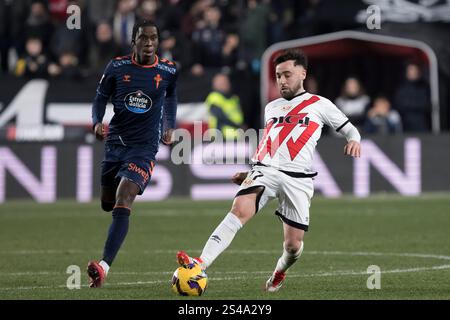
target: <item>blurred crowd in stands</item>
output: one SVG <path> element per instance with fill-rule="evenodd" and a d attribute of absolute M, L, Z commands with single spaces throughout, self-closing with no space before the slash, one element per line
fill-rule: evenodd
<path fill-rule="evenodd" d="M 111 57 L 129 54 L 131 47 L 132 27 L 137 19 L 154 20 L 161 30 L 160 55 L 175 61 L 183 72 L 187 71 L 197 75 L 202 74 L 204 68 L 211 67 L 245 68 L 249 67 L 259 71 L 259 58 L 269 44 L 298 36 L 294 32 L 284 33 L 296 23 L 292 16 L 287 16 L 287 12 L 294 12 L 298 6 L 294 1 L 224 0 L 97 0 L 93 1 L 81 0 L 0 0 L 2 28 L 7 30 L 2 30 L 2 70 L 6 72 L 11 59 L 8 55 L 9 48 L 14 47 L 20 62 L 14 72 L 19 75 L 55 76 L 59 75 L 76 76 L 71 68 L 76 66 L 81 74 L 88 72 L 101 72 Z M 78 5 L 82 10 L 81 30 L 69 30 L 66 26 L 66 7 L 72 4 Z"/>
<path fill-rule="evenodd" d="M 430 120 L 430 100 L 429 87 L 427 83 L 423 78 L 420 66 L 414 63 L 409 63 L 406 67 L 404 81 L 400 83 L 391 101 L 386 95 L 381 93 L 372 98 L 365 93 L 363 86 L 360 82 L 357 77 L 351 76 L 344 82 L 341 95 L 334 102 L 352 122 L 356 126 L 366 133 L 373 134 L 377 133 L 382 134 L 392 134 L 404 132 L 426 132 L 430 130 L 429 126 Z"/>
<path fill-rule="evenodd" d="M 259 78 L 261 55 L 270 44 L 281 41 L 334 31 L 332 26 L 317 23 L 316 16 L 320 0 L 115 0 L 0 0 L 0 30 L 1 72 L 27 77 L 82 79 L 87 76 L 100 75 L 111 57 L 130 54 L 133 23 L 138 19 L 154 20 L 160 28 L 160 56 L 175 61 L 182 74 L 199 78 L 210 70 L 237 78 L 235 92 L 240 97 L 244 115 L 245 127 L 258 127 L 260 118 L 259 93 Z M 411 64 L 406 67 L 404 83 L 399 85 L 394 96 L 388 97 L 382 94 L 372 97 L 367 96 L 359 79 L 350 75 L 343 85 L 342 93 L 334 102 L 365 133 L 392 133 L 429 130 L 429 99 L 428 86 L 418 65 Z M 66 26 L 66 7 L 73 3 L 81 8 L 81 30 L 69 30 Z M 317 80 L 310 76 L 305 85 L 310 92 L 321 94 Z M 244 88 L 239 83 L 244 83 L 248 87 Z"/>

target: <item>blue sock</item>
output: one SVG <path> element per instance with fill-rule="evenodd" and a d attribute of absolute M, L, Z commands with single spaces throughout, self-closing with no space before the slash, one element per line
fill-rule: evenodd
<path fill-rule="evenodd" d="M 115 207 L 112 212 L 113 221 L 109 228 L 108 237 L 104 247 L 103 260 L 110 266 L 115 258 L 128 232 L 129 223 L 130 209 L 122 207 Z"/>

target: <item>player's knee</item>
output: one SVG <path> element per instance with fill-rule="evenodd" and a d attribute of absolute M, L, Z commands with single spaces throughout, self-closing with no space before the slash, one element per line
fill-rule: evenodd
<path fill-rule="evenodd" d="M 122 192 L 119 192 L 117 196 L 116 197 L 116 205 L 119 206 L 131 207 L 136 195 L 130 192 L 126 191 Z"/>
<path fill-rule="evenodd" d="M 132 205 L 134 201 L 140 190 L 138 185 L 131 181 L 127 179 L 122 179 L 118 188 L 118 190 L 116 196 L 116 206 L 121 206 L 131 208 Z"/>
<path fill-rule="evenodd" d="M 237 201 L 236 200 L 233 204 L 231 211 L 234 215 L 238 217 L 240 220 L 245 222 L 249 219 L 250 219 L 253 214 L 249 208 Z"/>
<path fill-rule="evenodd" d="M 302 241 L 296 240 L 288 240 L 284 242 L 284 248 L 288 253 L 293 255 L 295 254 L 299 251 L 301 247 Z"/>
<path fill-rule="evenodd" d="M 116 203 L 112 202 L 101 201 L 101 205 L 102 209 L 103 210 L 107 212 L 111 212 L 113 209 L 115 205 L 115 204 Z"/>
<path fill-rule="evenodd" d="M 128 207 L 132 207 L 131 206 L 133 202 L 134 198 L 128 196 L 124 196 L 122 197 L 118 197 L 116 201 L 116 206 Z"/>

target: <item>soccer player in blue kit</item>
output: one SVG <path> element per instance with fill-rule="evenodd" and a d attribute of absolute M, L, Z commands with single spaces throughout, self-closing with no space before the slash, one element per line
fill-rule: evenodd
<path fill-rule="evenodd" d="M 158 57 L 156 53 L 159 42 L 159 30 L 152 21 L 141 21 L 134 24 L 132 39 L 132 55 L 115 58 L 108 64 L 98 86 L 92 110 L 92 117 L 95 136 L 100 140 L 106 138 L 105 153 L 101 169 L 101 204 L 103 211 L 112 212 L 112 220 L 105 245 L 102 259 L 98 261 L 89 261 L 87 269 L 91 287 L 100 287 L 104 282 L 110 267 L 127 235 L 131 208 L 136 196 L 142 194 L 151 178 L 160 141 L 168 145 L 173 143 L 172 134 L 175 127 L 177 103 L 176 87 L 177 71 L 174 63 Z M 109 131 L 106 135 L 102 122 L 109 98 L 114 106 L 114 115 L 109 125 Z"/>

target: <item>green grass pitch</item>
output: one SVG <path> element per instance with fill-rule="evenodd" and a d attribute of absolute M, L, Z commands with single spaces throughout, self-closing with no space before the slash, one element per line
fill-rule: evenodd
<path fill-rule="evenodd" d="M 333 200 L 315 197 L 311 207 L 311 227 L 305 238 L 305 249 L 300 261 L 291 268 L 283 288 L 278 293 L 270 294 L 262 291 L 263 284 L 270 274 L 281 252 L 282 238 L 282 225 L 273 213 L 276 206 L 275 202 L 264 209 L 240 231 L 231 245 L 208 270 L 209 287 L 201 298 L 179 297 L 172 293 L 169 282 L 176 267 L 175 252 L 181 248 L 193 255 L 198 255 L 205 241 L 230 208 L 231 201 L 217 202 L 195 202 L 183 199 L 175 199 L 152 203 L 136 203 L 132 214 L 128 236 L 110 272 L 105 286 L 100 289 L 90 289 L 85 271 L 88 260 L 100 258 L 111 216 L 102 212 L 98 203 L 85 204 L 63 201 L 50 205 L 40 205 L 30 202 L 11 202 L 0 205 L 0 299 L 241 299 L 450 299 L 450 194 L 440 194 L 411 198 L 392 196 L 378 196 L 366 199 L 345 198 Z M 78 290 L 67 290 L 66 281 L 69 276 L 66 272 L 68 265 L 79 265 L 82 271 L 82 287 Z M 367 267 L 375 264 L 381 268 L 381 289 L 368 290 L 367 285 Z"/>

